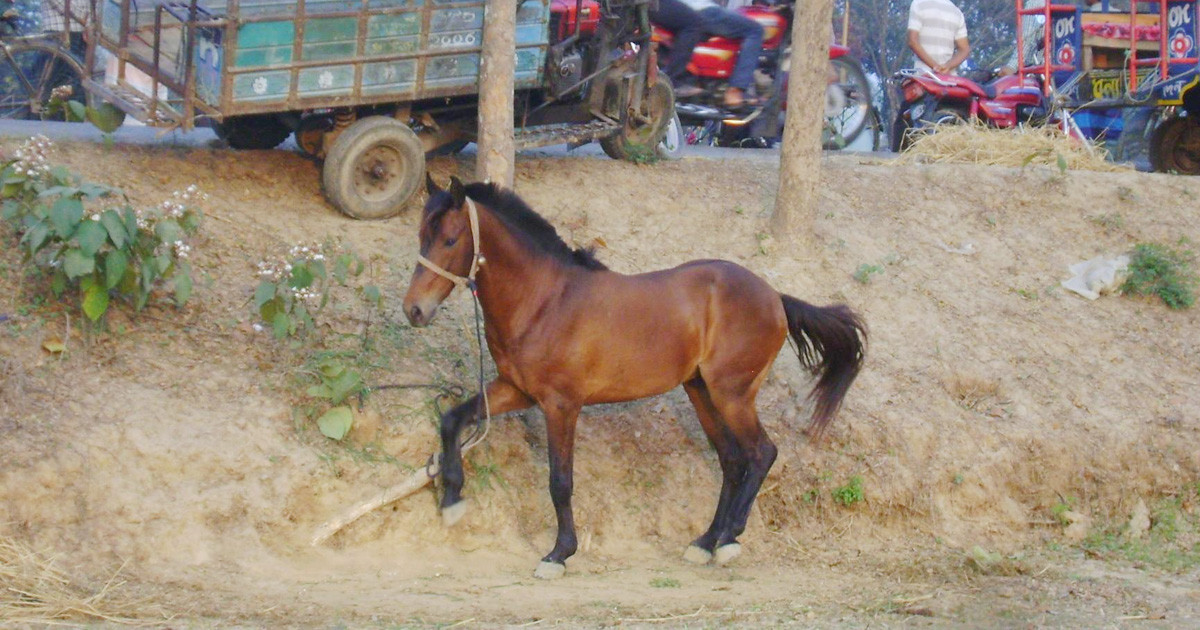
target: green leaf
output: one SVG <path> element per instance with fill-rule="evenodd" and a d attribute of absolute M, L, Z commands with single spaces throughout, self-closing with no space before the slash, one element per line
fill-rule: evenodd
<path fill-rule="evenodd" d="M 274 282 L 264 280 L 257 286 L 255 293 L 254 302 L 256 308 L 260 308 L 275 297 L 277 288 Z"/>
<path fill-rule="evenodd" d="M 93 284 L 84 291 L 82 307 L 85 314 L 93 321 L 97 321 L 106 312 L 109 302 L 108 290 L 104 286 L 97 284 Z"/>
<path fill-rule="evenodd" d="M 105 280 L 105 286 L 109 289 L 115 288 L 124 279 L 128 265 L 128 259 L 125 253 L 119 250 L 110 251 L 104 258 Z"/>
<path fill-rule="evenodd" d="M 66 288 L 67 282 L 66 274 L 60 269 L 54 275 L 51 280 L 50 287 L 56 297 L 61 297 Z"/>
<path fill-rule="evenodd" d="M 70 248 L 66 253 L 63 259 L 63 268 L 68 278 L 73 279 L 93 272 L 95 265 L 94 258 L 85 254 L 77 248 Z"/>
<path fill-rule="evenodd" d="M 317 385 L 313 385 L 307 388 L 306 392 L 309 396 L 328 399 L 332 397 L 332 390 L 327 384 L 318 384 Z"/>
<path fill-rule="evenodd" d="M 314 279 L 314 275 L 307 265 L 303 264 L 296 264 L 291 271 L 291 276 L 288 281 L 289 286 L 295 289 L 307 288 L 312 285 Z"/>
<path fill-rule="evenodd" d="M 1061 174 L 1065 174 L 1068 169 L 1068 164 L 1066 159 L 1063 154 L 1059 153 L 1056 161 Z"/>
<path fill-rule="evenodd" d="M 64 239 L 70 238 L 76 227 L 81 222 L 84 212 L 82 203 L 78 199 L 70 198 L 59 198 L 52 207 L 49 215 L 53 226 L 60 237 Z"/>
<path fill-rule="evenodd" d="M 119 213 L 114 210 L 110 209 L 105 211 L 101 214 L 101 222 L 108 234 L 108 237 L 117 248 L 122 248 L 128 239 L 128 233 L 122 220 Z"/>
<path fill-rule="evenodd" d="M 60 184 L 73 184 L 75 179 L 69 170 L 64 166 L 59 165 L 51 168 L 50 173 L 54 181 Z"/>
<path fill-rule="evenodd" d="M 71 100 L 66 103 L 69 116 L 69 122 L 81 122 L 88 119 L 88 115 L 87 107 L 82 102 Z"/>
<path fill-rule="evenodd" d="M 90 183 L 82 183 L 78 189 L 83 196 L 90 200 L 107 196 L 113 193 L 115 189 L 102 185 Z"/>
<path fill-rule="evenodd" d="M 80 249 L 86 256 L 94 256 L 107 239 L 108 235 L 106 228 L 98 221 L 87 220 L 81 223 L 74 237 L 78 241 Z"/>
<path fill-rule="evenodd" d="M 86 109 L 86 119 L 104 133 L 112 133 L 118 129 L 123 123 L 126 116 L 125 112 L 109 103 L 102 103 L 97 107 Z"/>
<path fill-rule="evenodd" d="M 347 397 L 358 392 L 362 386 L 362 381 L 360 376 L 355 370 L 346 370 L 339 376 L 328 383 L 331 390 L 331 394 L 330 399 L 333 404 L 339 404 L 344 401 Z"/>
<path fill-rule="evenodd" d="M 317 420 L 318 426 L 322 434 L 334 440 L 342 440 L 352 427 L 353 421 L 353 414 L 350 408 L 346 406 L 338 406 L 330 409 L 326 412 Z"/>
<path fill-rule="evenodd" d="M 27 245 L 28 250 L 31 255 L 37 252 L 46 241 L 49 234 L 49 225 L 42 221 L 29 228 L 20 240 Z"/>
<path fill-rule="evenodd" d="M 285 312 L 280 311 L 275 313 L 271 321 L 274 335 L 277 339 L 284 339 L 291 331 L 291 324 L 290 319 Z"/>
<path fill-rule="evenodd" d="M 285 312 L 283 301 L 279 298 L 275 298 L 265 302 L 259 306 L 260 315 L 265 323 L 273 324 L 276 314 Z"/>
<path fill-rule="evenodd" d="M 177 222 L 171 219 L 164 219 L 155 224 L 155 233 L 163 242 L 172 243 L 177 240 L 182 240 L 184 235 L 182 229 Z"/>
<path fill-rule="evenodd" d="M 362 295 L 366 301 L 376 306 L 380 305 L 381 297 L 381 293 L 379 288 L 374 285 L 365 285 L 362 289 Z"/>
<path fill-rule="evenodd" d="M 193 283 L 190 274 L 190 267 L 186 266 L 186 263 L 181 263 L 179 271 L 174 276 L 175 299 L 178 306 L 185 305 L 190 296 L 193 287 Z"/>

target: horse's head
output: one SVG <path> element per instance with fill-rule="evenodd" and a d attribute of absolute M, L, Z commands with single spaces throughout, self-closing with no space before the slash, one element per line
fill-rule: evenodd
<path fill-rule="evenodd" d="M 476 255 L 470 217 L 465 205 L 467 201 L 464 184 L 457 178 L 452 176 L 449 188 L 445 190 L 439 188 L 427 173 L 426 184 L 429 197 L 424 209 L 419 231 L 420 254 L 425 260 L 417 264 L 403 303 L 403 309 L 412 326 L 425 326 L 432 320 L 441 302 L 451 293 L 456 283 L 429 266 L 426 261 L 452 276 L 465 280 L 472 270 L 472 260 Z"/>

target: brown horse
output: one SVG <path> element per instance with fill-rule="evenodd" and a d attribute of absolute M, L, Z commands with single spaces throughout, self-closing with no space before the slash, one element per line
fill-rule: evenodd
<path fill-rule="evenodd" d="M 559 525 L 555 546 L 534 571 L 539 578 L 559 577 L 578 546 L 571 507 L 573 456 L 576 422 L 582 405 L 633 400 L 662 393 L 682 384 L 719 459 L 724 479 L 712 525 L 683 554 L 688 561 L 726 563 L 741 552 L 736 538 L 744 531 L 752 503 L 777 454 L 759 422 L 755 405 L 756 394 L 790 331 L 802 364 L 819 377 L 811 396 L 815 402 L 810 435 L 818 436 L 837 411 L 863 360 L 866 328 L 847 306 L 817 307 L 778 292 L 747 269 L 725 260 L 692 261 L 672 269 L 628 276 L 608 270 L 587 251 L 570 249 L 557 235 L 553 227 L 512 192 L 489 184 L 464 185 L 455 177 L 446 191 L 427 178 L 428 199 L 419 231 L 421 256 L 402 306 L 412 326 L 426 326 L 457 284 L 476 291 L 484 315 L 486 338 L 499 375 L 485 389 L 441 418 L 443 496 L 440 504 L 444 521 L 453 525 L 466 510 L 461 494 L 464 479 L 459 439 L 464 424 L 481 417 L 487 405 L 492 415 L 539 406 L 546 417 L 550 471 L 550 491 Z"/>

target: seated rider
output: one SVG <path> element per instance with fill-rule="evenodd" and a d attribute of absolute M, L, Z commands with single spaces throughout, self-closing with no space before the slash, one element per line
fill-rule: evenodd
<path fill-rule="evenodd" d="M 704 91 L 694 84 L 687 68 L 694 49 L 703 36 L 703 22 L 700 16 L 681 0 L 658 0 L 658 7 L 650 11 L 650 20 L 655 23 L 673 32 L 674 37 L 669 56 L 662 70 L 671 80 L 677 98 L 688 98 L 699 94 Z"/>
<path fill-rule="evenodd" d="M 711 0 L 681 0 L 698 13 L 702 21 L 702 30 L 706 33 L 728 38 L 741 40 L 737 62 L 728 80 L 728 86 L 724 96 L 724 106 L 731 108 L 739 108 L 747 103 L 746 92 L 750 87 L 762 48 L 764 33 L 761 25 L 737 12 L 723 8 Z"/>

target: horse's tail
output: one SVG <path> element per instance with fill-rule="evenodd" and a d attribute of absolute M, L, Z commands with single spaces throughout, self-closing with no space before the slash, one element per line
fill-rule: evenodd
<path fill-rule="evenodd" d="M 810 438 L 818 439 L 839 408 L 846 393 L 860 370 L 864 356 L 867 333 L 866 324 L 846 305 L 818 307 L 788 295 L 781 294 L 790 333 L 796 344 L 801 364 L 820 378 L 809 396 L 815 403 L 810 426 Z"/>

